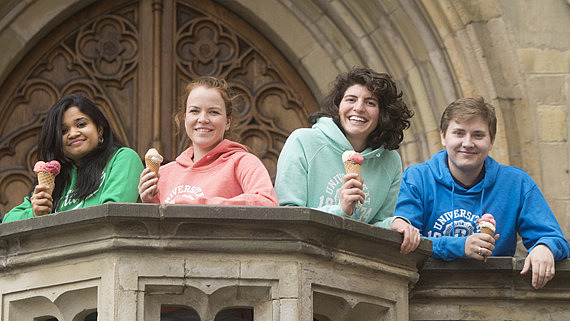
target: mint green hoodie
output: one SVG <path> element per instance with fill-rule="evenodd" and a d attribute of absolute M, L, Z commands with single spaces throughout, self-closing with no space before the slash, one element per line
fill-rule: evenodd
<path fill-rule="evenodd" d="M 309 207 L 333 214 L 347 217 L 340 205 L 339 198 L 339 191 L 346 173 L 342 160 L 342 155 L 345 150 L 354 150 L 348 140 L 331 118 L 321 116 L 312 128 L 304 128 L 295 130 L 288 138 L 282 150 L 278 160 L 275 187 L 280 205 Z M 383 146 L 374 150 L 368 148 L 360 153 L 364 157 L 361 173 L 364 183 L 365 202 L 358 206 L 351 218 L 382 227 L 388 228 L 393 220 L 393 215 L 399 191 L 402 173 L 402 168 L 400 156 L 396 151 L 385 150 Z"/>
<path fill-rule="evenodd" d="M 59 212 L 102 204 L 110 202 L 137 202 L 139 197 L 138 190 L 138 185 L 143 167 L 141 160 L 137 153 L 131 149 L 124 147 L 118 149 L 109 161 L 104 169 L 101 182 L 99 188 L 87 198 L 81 200 L 71 199 L 72 188 L 75 184 L 77 177 L 77 167 L 73 166 L 70 173 L 71 183 L 63 191 L 63 195 L 57 210 L 54 212 Z M 30 198 L 26 197 L 23 203 L 15 207 L 4 216 L 3 223 L 34 217 Z"/>

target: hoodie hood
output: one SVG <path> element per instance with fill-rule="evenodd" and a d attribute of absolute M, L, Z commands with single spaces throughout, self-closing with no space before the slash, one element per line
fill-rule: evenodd
<path fill-rule="evenodd" d="M 224 139 L 210 151 L 206 154 L 196 163 L 193 162 L 194 150 L 192 146 L 187 149 L 176 158 L 176 163 L 183 167 L 190 167 L 207 169 L 220 163 L 225 162 L 233 155 L 237 153 L 246 153 L 248 152 L 246 147 L 238 143 L 225 139 Z"/>
<path fill-rule="evenodd" d="M 354 150 L 353 146 L 350 143 L 342 131 L 330 117 L 320 117 L 317 121 L 313 126 L 313 128 L 319 130 L 324 136 L 331 148 L 332 148 L 341 154 L 347 150 Z M 360 153 L 364 159 L 378 157 L 385 151 L 384 145 L 380 147 L 376 149 L 367 148 Z"/>

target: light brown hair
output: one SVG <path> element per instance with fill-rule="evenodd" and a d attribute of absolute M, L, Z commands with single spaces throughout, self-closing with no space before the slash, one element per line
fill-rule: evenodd
<path fill-rule="evenodd" d="M 485 102 L 482 97 L 476 97 L 474 98 L 460 98 L 449 104 L 446 108 L 442 115 L 440 125 L 440 130 L 444 137 L 450 122 L 454 120 L 457 122 L 462 122 L 467 121 L 475 117 L 479 116 L 488 123 L 489 133 L 492 142 L 494 141 L 496 133 L 497 119 L 496 120 L 495 108 L 491 105 Z"/>
<path fill-rule="evenodd" d="M 195 88 L 200 87 L 213 88 L 218 90 L 224 102 L 226 114 L 227 118 L 231 118 L 230 128 L 225 133 L 223 137 L 235 141 L 240 141 L 236 131 L 237 125 L 239 121 L 237 118 L 237 113 L 236 100 L 239 96 L 235 92 L 224 79 L 220 79 L 215 77 L 201 77 L 192 81 L 186 86 L 185 91 L 184 98 L 181 104 L 181 107 L 174 117 L 175 125 L 178 131 L 184 127 L 184 115 L 186 111 L 186 103 L 190 94 Z"/>

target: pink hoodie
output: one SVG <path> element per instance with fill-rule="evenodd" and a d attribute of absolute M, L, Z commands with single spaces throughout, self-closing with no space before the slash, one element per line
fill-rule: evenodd
<path fill-rule="evenodd" d="M 191 160 L 195 152 L 191 146 L 177 157 L 175 162 L 171 162 L 159 168 L 158 194 L 149 202 L 154 203 L 185 204 L 240 205 L 267 206 L 275 206 L 279 204 L 268 173 L 261 161 L 255 156 L 249 153 L 243 145 L 225 139 L 196 163 Z"/>

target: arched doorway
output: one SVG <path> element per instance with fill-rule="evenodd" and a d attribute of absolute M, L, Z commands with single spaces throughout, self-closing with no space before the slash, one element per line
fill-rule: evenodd
<path fill-rule="evenodd" d="M 116 2 L 111 0 L 97 2 L 64 21 L 37 44 L 14 70 L 0 90 L 0 169 L 0 209 L 3 214 L 21 202 L 35 180 L 32 169 L 36 160 L 37 140 L 47 109 L 61 96 L 73 92 L 83 92 L 99 105 L 124 143 L 142 155 L 151 146 L 158 147 L 169 160 L 175 159 L 185 145 L 185 135 L 176 131 L 172 123 L 172 117 L 181 103 L 180 98 L 186 83 L 197 76 L 209 75 L 226 78 L 234 88 L 241 93 L 240 130 L 241 141 L 260 157 L 270 173 L 274 176 L 278 154 L 289 133 L 296 128 L 306 126 L 307 115 L 318 108 L 315 99 L 296 72 L 282 56 L 261 34 L 232 12 L 212 2 L 188 0 L 141 1 Z"/>

